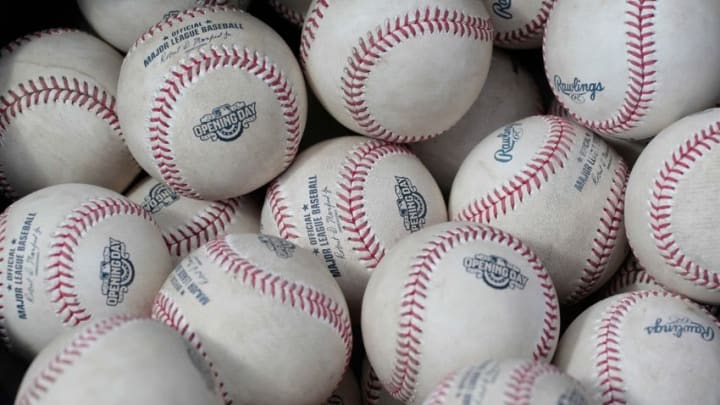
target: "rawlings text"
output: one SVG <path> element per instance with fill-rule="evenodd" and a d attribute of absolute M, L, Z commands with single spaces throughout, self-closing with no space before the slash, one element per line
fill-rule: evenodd
<path fill-rule="evenodd" d="M 577 76 L 571 83 L 563 82 L 560 76 L 556 75 L 554 77 L 554 86 L 557 91 L 570 97 L 571 100 L 576 103 L 585 103 L 585 96 L 589 94 L 589 99 L 594 102 L 597 94 L 605 90 L 605 88 L 602 82 L 583 83 Z"/>
<path fill-rule="evenodd" d="M 680 339 L 684 334 L 696 334 L 706 341 L 710 341 L 714 340 L 715 332 L 712 326 L 705 326 L 699 323 L 684 317 L 674 320 L 663 322 L 662 318 L 656 319 L 655 324 L 644 328 L 648 335 L 659 334 L 670 334 Z"/>
<path fill-rule="evenodd" d="M 494 155 L 495 160 L 502 163 L 506 163 L 512 161 L 513 157 L 511 153 L 516 143 L 521 137 L 523 132 L 519 123 L 515 123 L 504 128 L 502 133 L 498 134 L 497 137 L 501 139 L 501 145 Z"/>
<path fill-rule="evenodd" d="M 495 0 L 492 5 L 492 9 L 495 14 L 499 17 L 505 19 L 512 19 L 513 15 L 509 11 L 512 6 L 512 0 Z"/>

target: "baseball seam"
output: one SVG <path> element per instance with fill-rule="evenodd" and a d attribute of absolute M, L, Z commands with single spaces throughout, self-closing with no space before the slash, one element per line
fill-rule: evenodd
<path fill-rule="evenodd" d="M 534 192 L 540 190 L 543 183 L 548 181 L 551 174 L 564 167 L 570 151 L 570 145 L 575 142 L 571 136 L 575 135 L 570 123 L 562 118 L 551 116 L 543 116 L 549 127 L 549 133 L 545 142 L 528 164 L 517 174 L 512 177 L 508 182 L 489 192 L 485 196 L 470 203 L 456 215 L 456 219 L 473 222 L 489 223 L 500 216 L 504 215 L 513 210 L 528 196 Z"/>
<path fill-rule="evenodd" d="M 222 68 L 231 68 L 243 70 L 264 82 L 274 94 L 282 109 L 283 121 L 287 134 L 283 169 L 290 165 L 297 152 L 301 136 L 301 118 L 295 92 L 282 70 L 265 56 L 256 51 L 245 48 L 241 50 L 234 46 L 230 49 L 211 46 L 206 49 L 200 49 L 177 66 L 172 68 L 154 98 L 149 119 L 149 142 L 154 161 L 164 181 L 176 191 L 187 197 L 199 199 L 201 195 L 193 190 L 181 173 L 181 169 L 177 163 L 171 140 L 171 122 L 174 118 L 175 104 L 187 88 L 198 81 L 201 76 Z"/>
<path fill-rule="evenodd" d="M 691 282 L 697 286 L 712 290 L 720 290 L 720 274 L 697 263 L 691 258 L 687 256 L 678 244 L 672 229 L 672 214 L 674 197 L 681 178 L 716 145 L 720 144 L 720 122 L 715 122 L 708 127 L 693 135 L 673 151 L 671 158 L 663 163 L 649 190 L 650 196 L 649 208 L 650 228 L 655 245 L 667 265 L 671 267 L 673 271 L 687 281 Z"/>
<path fill-rule="evenodd" d="M 337 207 L 342 225 L 342 229 L 348 233 L 348 240 L 359 260 L 367 269 L 374 269 L 384 256 L 386 252 L 379 237 L 375 233 L 366 212 L 365 199 L 365 187 L 369 174 L 380 160 L 388 156 L 397 155 L 413 155 L 406 147 L 377 140 L 368 140 L 348 153 L 339 174 L 337 196 L 338 200 Z"/>
<path fill-rule="evenodd" d="M 5 267 L 5 244 L 7 236 L 7 221 L 9 209 L 6 209 L 0 216 L 0 340 L 9 348 L 11 345 L 7 331 L 5 316 L 5 286 L 4 282 L 5 278 L 3 271 Z"/>
<path fill-rule="evenodd" d="M 101 338 L 132 321 L 142 319 L 137 317 L 125 315 L 119 315 L 111 318 L 102 320 L 83 331 L 77 335 L 56 355 L 47 364 L 32 381 L 23 392 L 19 393 L 16 404 L 21 405 L 29 405 L 34 404 L 41 400 L 60 376 L 88 351 L 92 349 L 94 345 Z"/>
<path fill-rule="evenodd" d="M 633 255 L 616 274 L 610 282 L 605 290 L 605 296 L 609 296 L 616 295 L 619 290 L 634 284 L 656 285 L 661 288 L 654 279 L 637 260 Z"/>
<path fill-rule="evenodd" d="M 12 41 L 1 49 L 0 50 L 0 56 L 5 56 L 10 53 L 12 53 L 25 44 L 34 40 L 49 36 L 65 34 L 66 33 L 80 33 L 81 31 L 77 29 L 69 28 L 54 28 L 35 32 L 24 36 L 23 36 Z"/>
<path fill-rule="evenodd" d="M 635 128 L 645 116 L 654 99 L 656 80 L 656 73 L 655 66 L 658 61 L 656 57 L 656 44 L 654 28 L 655 24 L 654 19 L 657 0 L 627 0 L 626 4 L 630 7 L 625 13 L 626 40 L 629 81 L 624 97 L 622 105 L 612 118 L 603 121 L 583 119 L 565 105 L 556 89 L 552 88 L 558 100 L 568 111 L 577 122 L 599 134 L 608 135 L 614 135 Z M 543 54 L 546 50 L 545 41 L 543 41 Z M 549 76 L 546 67 L 546 76 Z"/>
<path fill-rule="evenodd" d="M 616 246 L 618 235 L 623 231 L 622 226 L 624 211 L 624 198 L 629 172 L 628 168 L 624 161 L 620 159 L 614 174 L 610 191 L 602 211 L 602 216 L 593 241 L 590 256 L 586 260 L 579 283 L 569 295 L 567 302 L 576 302 L 586 297 L 598 287 L 598 283 L 606 272 L 610 257 Z"/>
<path fill-rule="evenodd" d="M 548 375 L 558 375 L 562 373 L 556 368 L 546 364 L 534 362 L 519 364 L 510 372 L 509 379 L 504 391 L 505 405 L 530 405 L 533 401 L 532 394 L 538 379 Z"/>
<path fill-rule="evenodd" d="M 397 335 L 394 364 L 388 390 L 391 395 L 403 401 L 410 401 L 414 400 L 416 380 L 421 363 L 422 350 L 423 315 L 427 306 L 428 289 L 439 262 L 445 254 L 457 246 L 469 242 L 480 240 L 495 242 L 511 249 L 527 260 L 538 278 L 544 295 L 544 314 L 542 331 L 532 354 L 534 360 L 546 359 L 553 350 L 552 344 L 557 338 L 559 314 L 556 295 L 552 281 L 537 257 L 523 242 L 508 234 L 494 228 L 476 224 L 467 224 L 450 229 L 435 237 L 421 250 L 411 268 L 408 279 L 404 284 L 400 306 L 401 310 Z"/>
<path fill-rule="evenodd" d="M 189 343 L 196 352 L 202 356 L 212 375 L 216 390 L 220 395 L 226 405 L 232 405 L 233 401 L 229 394 L 226 390 L 224 381 L 221 379 L 218 371 L 213 362 L 209 357 L 198 334 L 192 330 L 189 323 L 172 298 L 163 291 L 160 291 L 154 300 L 152 308 L 152 318 L 157 320 L 178 331 L 183 338 Z"/>
<path fill-rule="evenodd" d="M 376 405 L 380 399 L 380 397 L 383 387 L 372 367 L 368 361 L 368 371 L 367 378 L 365 384 L 363 388 L 364 398 L 364 403 L 367 405 Z"/>
<path fill-rule="evenodd" d="M 224 233 L 229 226 L 233 223 L 240 207 L 240 201 L 236 198 L 213 202 L 197 213 L 186 223 L 177 227 L 163 230 L 163 238 L 168 249 L 171 255 L 178 257 L 184 256 L 193 250 Z"/>
<path fill-rule="evenodd" d="M 279 300 L 282 304 L 290 306 L 331 327 L 339 336 L 345 346 L 345 367 L 349 364 L 352 352 L 352 334 L 349 317 L 344 313 L 342 305 L 327 295 L 315 289 L 284 278 L 280 275 L 260 268 L 241 256 L 232 248 L 225 238 L 216 239 L 206 244 L 206 253 L 210 259 L 244 285 L 262 295 Z"/>
<path fill-rule="evenodd" d="M 270 209 L 272 215 L 279 234 L 284 239 L 292 241 L 293 240 L 299 238 L 299 236 L 296 232 L 296 226 L 290 221 L 292 217 L 287 199 L 281 192 L 279 180 L 275 180 L 268 188 L 267 193 L 268 208 Z"/>
<path fill-rule="evenodd" d="M 81 240 L 86 237 L 88 231 L 92 228 L 108 218 L 120 215 L 127 215 L 140 217 L 151 223 L 155 224 L 151 216 L 140 206 L 128 200 L 110 197 L 91 200 L 83 203 L 69 214 L 58 226 L 51 238 L 47 258 L 48 262 L 45 267 L 46 275 L 45 280 L 48 284 L 46 291 L 50 294 L 50 302 L 56 306 L 56 314 L 61 318 L 63 323 L 75 326 L 90 319 L 92 315 L 80 302 L 75 283 L 75 254 Z"/>
<path fill-rule="evenodd" d="M 304 15 L 297 11 L 292 9 L 283 3 L 279 0 L 268 0 L 269 3 L 278 14 L 293 24 L 298 26 L 302 26 L 304 21 Z"/>
<path fill-rule="evenodd" d="M 447 398 L 458 374 L 457 372 L 453 372 L 444 378 L 441 382 L 435 389 L 432 393 L 430 397 L 425 405 L 444 405 Z"/>
<path fill-rule="evenodd" d="M 327 0 L 317 0 L 314 7 L 311 7 L 305 17 L 306 17 L 303 27 L 300 42 L 300 61 L 302 65 L 305 65 L 311 45 L 314 41 L 316 37 L 316 33 L 320 26 L 320 21 L 324 18 L 324 14 L 330 6 Z"/>
<path fill-rule="evenodd" d="M 529 22 L 525 25 L 511 31 L 503 32 L 495 31 L 495 43 L 501 46 L 506 46 L 519 45 L 529 41 L 535 40 L 542 37 L 545 24 L 552 8 L 555 0 L 543 0 L 537 15 Z"/>
<path fill-rule="evenodd" d="M 149 28 L 141 35 L 138 38 L 130 48 L 128 54 L 134 52 L 137 47 L 150 39 L 159 32 L 163 32 L 167 29 L 172 28 L 179 24 L 182 24 L 186 18 L 194 18 L 198 16 L 218 11 L 223 11 L 230 10 L 230 8 L 222 6 L 210 6 L 208 7 L 198 7 L 181 11 L 178 15 L 173 15 L 164 20 L 157 23 Z"/>

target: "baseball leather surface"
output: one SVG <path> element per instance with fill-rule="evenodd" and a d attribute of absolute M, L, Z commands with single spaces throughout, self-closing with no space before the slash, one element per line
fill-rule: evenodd
<path fill-rule="evenodd" d="M 545 24 L 555 0 L 483 0 L 491 15 L 495 32 L 495 44 L 501 47 L 513 49 L 533 49 L 541 46 Z"/>

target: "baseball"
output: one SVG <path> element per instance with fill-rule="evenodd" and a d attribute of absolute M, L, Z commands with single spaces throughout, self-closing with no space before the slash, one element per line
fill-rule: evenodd
<path fill-rule="evenodd" d="M 347 306 L 341 291 L 329 273 L 325 272 L 320 258 L 286 240 L 266 235 L 250 234 L 234 234 L 215 239 L 189 255 L 175 268 L 157 296 L 153 308 L 153 317 L 178 330 L 207 362 L 214 377 L 216 391 L 227 403 L 252 404 L 318 404 L 327 399 L 341 380 L 350 359 L 352 348 L 352 334 Z"/>
<path fill-rule="evenodd" d="M 477 98 L 484 84 L 490 63 L 493 35 L 492 23 L 483 3 L 477 0 L 420 0 L 409 2 L 378 0 L 314 0 L 307 13 L 302 33 L 300 54 L 310 86 L 328 111 L 340 122 L 352 131 L 375 138 L 398 143 L 415 142 L 427 139 L 445 131 L 460 120 Z M 458 55 L 462 55 L 462 62 L 458 63 Z"/>
<path fill-rule="evenodd" d="M 589 395 L 581 384 L 552 365 L 523 359 L 506 359 L 504 360 L 488 360 L 452 373 L 439 384 L 423 404 L 425 405 L 510 404 L 545 405 L 592 405 Z"/>
<path fill-rule="evenodd" d="M 351 370 L 348 369 L 345 374 L 340 383 L 333 393 L 322 405 L 361 405 L 361 397 L 358 384 Z"/>
<path fill-rule="evenodd" d="M 127 197 L 134 202 L 141 205 L 155 220 L 161 229 L 163 238 L 174 264 L 176 264 L 189 253 L 209 241 L 225 234 L 236 233 L 258 233 L 260 225 L 260 207 L 249 197 L 239 197 L 217 201 L 208 201 L 191 199 L 182 196 L 166 185 L 152 178 L 148 177 L 139 183 L 127 193 Z"/>
<path fill-rule="evenodd" d="M 267 0 L 276 12 L 288 21 L 295 25 L 302 26 L 305 15 L 312 1 L 313 0 Z"/>
<path fill-rule="evenodd" d="M 666 128 L 649 143 L 634 166 L 628 185 L 626 211 L 628 240 L 639 261 L 656 280 L 665 287 L 705 303 L 720 304 L 720 253 L 718 249 L 720 220 L 715 212 L 720 195 L 718 180 L 720 176 L 720 109 L 711 109 L 685 118 Z"/>
<path fill-rule="evenodd" d="M 469 110 L 458 123 L 440 136 L 423 142 L 412 143 L 409 146 L 431 172 L 444 193 L 449 194 L 453 181 L 461 164 L 473 147 L 500 126 L 541 112 L 542 104 L 539 89 L 528 72 L 516 64 L 507 53 L 495 49 L 486 82 L 480 95 Z"/>
<path fill-rule="evenodd" d="M 559 368 L 580 381 L 590 392 L 595 404 L 703 404 L 716 403 L 720 395 L 720 386 L 716 383 L 720 376 L 720 323 L 704 309 L 689 300 L 665 291 L 641 291 L 617 295 L 598 302 L 581 314 L 569 327 L 560 341 L 554 362 Z"/>
<path fill-rule="evenodd" d="M 295 157 L 305 124 L 307 103 L 302 73 L 291 51 L 279 35 L 259 20 L 241 11 L 220 7 L 189 9 L 156 25 L 141 36 L 125 58 L 120 74 L 118 96 L 118 109 L 129 147 L 137 161 L 153 177 L 162 181 L 183 196 L 196 199 L 219 200 L 246 194 L 266 184 L 283 171 Z"/>
<path fill-rule="evenodd" d="M 409 404 L 418 404 L 427 397 L 444 376 L 478 358 L 502 357 L 522 357 L 549 362 L 553 355 L 558 338 L 559 324 L 558 300 L 551 279 L 536 255 L 517 238 L 500 230 L 480 224 L 449 222 L 429 227 L 400 241 L 388 254 L 371 277 L 364 296 L 361 322 L 363 339 L 369 360 L 381 383 L 392 396 Z"/>
<path fill-rule="evenodd" d="M 440 191 L 432 176 L 417 158 L 404 146 L 358 136 L 347 136 L 324 141 L 302 152 L 292 166 L 269 186 L 261 216 L 262 232 L 282 237 L 309 249 L 323 260 L 330 274 L 334 276 L 342 289 L 355 321 L 359 321 L 358 317 L 363 293 L 370 274 L 381 261 L 388 250 L 404 237 L 420 230 L 425 226 L 447 221 L 446 206 Z"/>
<path fill-rule="evenodd" d="M 623 220 L 625 186 L 628 170 L 623 160 L 599 137 L 567 120 L 552 116 L 533 116 L 501 127 L 483 140 L 471 151 L 459 170 L 452 187 L 449 206 L 449 217 L 458 220 L 485 223 L 504 230 L 523 240 L 537 253 L 552 277 L 562 303 L 571 303 L 581 300 L 602 286 L 620 266 L 627 252 Z"/>
<path fill-rule="evenodd" d="M 34 33 L 13 41 L 0 51 L 0 191 L 13 200 L 48 186 L 64 183 L 81 183 L 94 184 L 120 192 L 130 184 L 140 171 L 125 144 L 116 111 L 115 100 L 117 81 L 122 59 L 119 53 L 97 38 L 77 30 L 53 29 Z"/>
<path fill-rule="evenodd" d="M 364 405 L 403 405 L 403 402 L 394 398 L 384 389 L 372 367 L 366 357 L 363 360 L 361 371 L 362 371 L 361 386 L 362 396 Z"/>
<path fill-rule="evenodd" d="M 604 297 L 630 292 L 646 290 L 664 290 L 638 261 L 634 255 L 630 254 L 624 263 L 602 290 Z"/>
<path fill-rule="evenodd" d="M 61 404 L 94 405 L 98 404 L 117 405 L 136 404 L 175 405 L 222 404 L 222 400 L 216 396 L 207 370 L 184 340 L 174 331 L 157 321 L 120 315 L 111 318 L 99 320 L 77 331 L 67 332 L 53 341 L 34 360 L 25 375 L 15 403 L 19 405 L 52 405 Z"/>
<path fill-rule="evenodd" d="M 121 313 L 149 315 L 153 298 L 170 272 L 170 259 L 156 223 L 141 207 L 115 192 L 94 186 L 78 184 L 63 184 L 39 190 L 15 202 L 0 215 L 0 337 L 12 350 L 26 358 L 32 358 L 55 337 L 64 331 L 92 320 Z"/>
<path fill-rule="evenodd" d="M 545 24 L 555 0 L 483 0 L 489 11 L 492 18 L 495 35 L 494 44 L 500 47 L 514 49 L 529 49 L 540 48 L 542 41 Z"/>
<path fill-rule="evenodd" d="M 127 52 L 138 37 L 150 27 L 160 21 L 177 14 L 183 10 L 199 6 L 231 5 L 235 7 L 246 8 L 250 0 L 112 0 L 76 0 L 80 10 L 88 22 L 98 34 L 103 39 L 121 51 Z"/>
<path fill-rule="evenodd" d="M 720 65 L 720 44 L 716 40 L 720 35 L 720 1 L 705 1 L 690 6 L 683 1 L 638 0 L 640 1 L 594 2 L 556 1 L 547 21 L 543 47 L 546 75 L 554 94 L 582 125 L 597 133 L 628 139 L 646 139 L 654 136 L 667 126 L 688 114 L 713 106 L 720 92 L 720 78 L 715 67 Z M 683 30 L 675 29 L 681 20 Z"/>

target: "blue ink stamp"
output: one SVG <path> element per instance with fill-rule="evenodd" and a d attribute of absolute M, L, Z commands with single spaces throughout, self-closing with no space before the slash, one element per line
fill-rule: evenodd
<path fill-rule="evenodd" d="M 395 176 L 396 183 L 395 188 L 395 193 L 397 197 L 396 202 L 400 215 L 403 219 L 404 226 L 407 231 L 413 233 L 423 228 L 426 222 L 427 208 L 424 197 L 419 192 L 408 177 Z"/>
<path fill-rule="evenodd" d="M 557 401 L 557 405 L 588 405 L 585 397 L 577 388 L 573 388 L 568 391 L 562 394 Z"/>
<path fill-rule="evenodd" d="M 605 88 L 602 82 L 583 82 L 577 77 L 571 82 L 564 82 L 559 75 L 554 75 L 554 86 L 557 91 L 570 97 L 573 102 L 580 104 L 584 103 L 587 99 L 585 97 L 589 95 L 589 99 L 593 102 L 596 98 L 597 94 L 605 90 Z"/>
<path fill-rule="evenodd" d="M 481 278 L 491 287 L 498 290 L 511 289 L 525 289 L 528 280 L 527 276 L 523 275 L 519 268 L 510 263 L 506 259 L 492 255 L 477 254 L 471 257 L 464 257 L 463 264 L 467 272 L 474 275 L 477 278 Z"/>
<path fill-rule="evenodd" d="M 258 235 L 258 240 L 262 243 L 271 251 L 276 254 L 279 258 L 286 259 L 292 257 L 296 248 L 294 244 L 284 239 L 268 235 Z"/>
<path fill-rule="evenodd" d="M 496 16 L 505 19 L 511 19 L 514 17 L 509 10 L 512 6 L 512 0 L 495 0 L 492 4 L 492 9 Z"/>
<path fill-rule="evenodd" d="M 104 248 L 103 254 L 104 258 L 100 267 L 101 291 L 102 295 L 106 296 L 106 306 L 116 306 L 123 301 L 125 296 L 134 280 L 134 276 L 135 272 L 133 263 L 131 261 L 124 242 L 117 240 L 113 238 L 109 238 L 109 245 Z"/>
<path fill-rule="evenodd" d="M 152 187 L 143 201 L 142 206 L 146 211 L 152 214 L 158 213 L 160 211 L 164 208 L 169 206 L 179 199 L 179 195 L 171 188 L 165 184 L 159 183 Z"/>
<path fill-rule="evenodd" d="M 246 103 L 241 101 L 231 105 L 227 104 L 214 108 L 210 114 L 203 116 L 200 120 L 200 124 L 193 127 L 193 132 L 195 136 L 203 141 L 209 140 L 214 141 L 230 142 L 238 138 L 243 134 L 244 130 L 249 128 L 251 123 L 257 119 L 256 102 Z"/>
<path fill-rule="evenodd" d="M 515 145 L 519 140 L 522 137 L 523 131 L 520 123 L 514 123 L 504 128 L 502 133 L 498 134 L 497 137 L 501 139 L 501 145 L 494 155 L 495 160 L 502 163 L 507 163 L 512 161 L 513 157 L 511 153 L 513 150 Z"/>
<path fill-rule="evenodd" d="M 683 335 L 690 334 L 695 334 L 700 336 L 704 341 L 713 341 L 715 336 L 715 331 L 712 326 L 705 326 L 700 323 L 693 321 L 686 317 L 682 317 L 677 319 L 671 320 L 664 322 L 662 318 L 657 318 L 654 324 L 644 328 L 648 335 L 661 334 L 669 334 L 677 338 L 681 338 Z"/>

